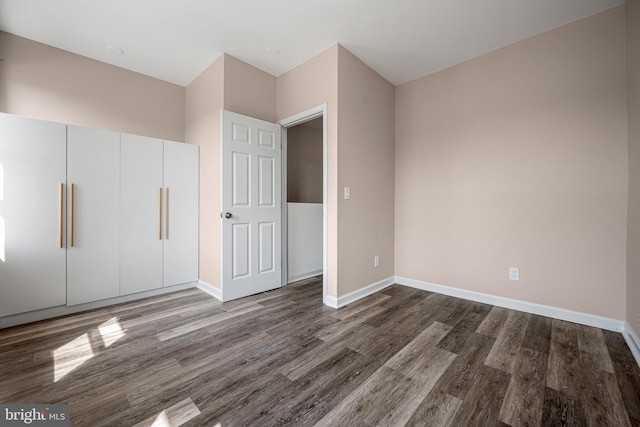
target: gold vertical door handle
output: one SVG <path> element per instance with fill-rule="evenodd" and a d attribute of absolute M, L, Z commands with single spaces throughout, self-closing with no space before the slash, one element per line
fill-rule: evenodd
<path fill-rule="evenodd" d="M 163 205 L 162 201 L 163 195 L 162 188 L 160 188 L 159 191 L 159 207 L 158 230 L 159 240 L 162 240 L 162 211 Z"/>
<path fill-rule="evenodd" d="M 74 247 L 74 185 L 75 184 L 71 183 L 70 188 L 70 211 L 69 215 L 70 221 L 70 242 L 69 240 L 70 247 Z"/>
<path fill-rule="evenodd" d="M 165 239 L 169 240 L 169 188 L 166 188 L 165 191 Z"/>
<path fill-rule="evenodd" d="M 60 183 L 59 190 L 59 247 L 63 249 L 63 201 L 64 187 L 64 183 Z"/>

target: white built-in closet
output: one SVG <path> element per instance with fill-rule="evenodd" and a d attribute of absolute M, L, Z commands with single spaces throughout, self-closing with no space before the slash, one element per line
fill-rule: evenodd
<path fill-rule="evenodd" d="M 150 291 L 168 289 L 172 286 L 197 282 L 198 275 L 198 147 L 193 145 L 0 114 L 0 319 L 45 310 L 33 318 L 41 318 L 64 313 L 71 308 L 101 301 L 105 304 L 125 295 L 147 296 Z"/>

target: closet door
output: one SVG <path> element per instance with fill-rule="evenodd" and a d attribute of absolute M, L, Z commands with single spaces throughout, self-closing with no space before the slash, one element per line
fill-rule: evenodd
<path fill-rule="evenodd" d="M 165 219 L 163 285 L 168 286 L 198 281 L 198 224 L 199 176 L 198 171 L 199 167 L 198 146 L 170 141 L 164 141 L 164 148 Z"/>
<path fill-rule="evenodd" d="M 63 236 L 64 230 L 63 192 L 66 181 L 66 126 L 62 124 L 28 119 L 0 113 L 0 317 L 66 304 L 66 253 Z"/>
<path fill-rule="evenodd" d="M 72 126 L 68 126 L 67 149 L 67 173 L 69 208 L 69 236 L 67 256 L 67 304 L 72 305 L 119 296 L 119 200 L 120 134 L 115 132 Z"/>
<path fill-rule="evenodd" d="M 127 134 L 122 134 L 121 149 L 121 227 L 120 236 L 121 242 L 120 265 L 121 294 L 125 295 L 155 289 L 162 287 L 162 265 L 164 230 L 163 214 L 164 206 L 163 171 L 163 140 Z"/>

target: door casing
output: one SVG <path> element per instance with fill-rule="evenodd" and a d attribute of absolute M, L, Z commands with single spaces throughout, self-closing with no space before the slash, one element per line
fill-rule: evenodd
<path fill-rule="evenodd" d="M 288 248 L 287 223 L 288 225 L 287 208 L 287 204 L 284 200 L 287 193 L 287 134 L 286 129 L 305 122 L 321 117 L 323 118 L 323 252 L 323 303 L 327 306 L 328 272 L 328 174 L 327 104 L 325 103 L 278 121 L 277 124 L 281 125 L 283 129 L 282 136 L 282 146 L 283 150 L 282 159 L 282 193 L 283 197 L 282 210 L 282 260 L 283 264 L 282 273 L 282 286 L 286 285 L 288 280 L 287 274 L 288 270 Z"/>

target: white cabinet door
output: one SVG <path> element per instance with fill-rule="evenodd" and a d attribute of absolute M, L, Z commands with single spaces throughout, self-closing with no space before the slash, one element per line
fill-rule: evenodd
<path fill-rule="evenodd" d="M 119 201 L 120 133 L 68 125 L 67 146 L 67 179 L 69 190 L 69 238 L 67 254 L 67 304 L 72 305 L 119 296 Z"/>
<path fill-rule="evenodd" d="M 61 186 L 65 185 L 66 168 L 65 163 L 66 126 L 62 124 L 22 118 L 0 113 L 0 317 L 66 304 L 66 252 L 63 239 L 64 213 Z"/>
<path fill-rule="evenodd" d="M 120 237 L 121 241 L 120 262 L 120 279 L 122 295 L 162 288 L 162 267 L 164 228 L 163 215 L 164 206 L 163 171 L 163 141 L 154 138 L 125 134 L 121 135 L 121 222 Z"/>
<path fill-rule="evenodd" d="M 164 141 L 164 176 L 165 198 L 164 271 L 164 286 L 170 286 L 189 282 L 198 281 L 198 227 L 199 173 L 198 146 L 170 141 Z"/>

